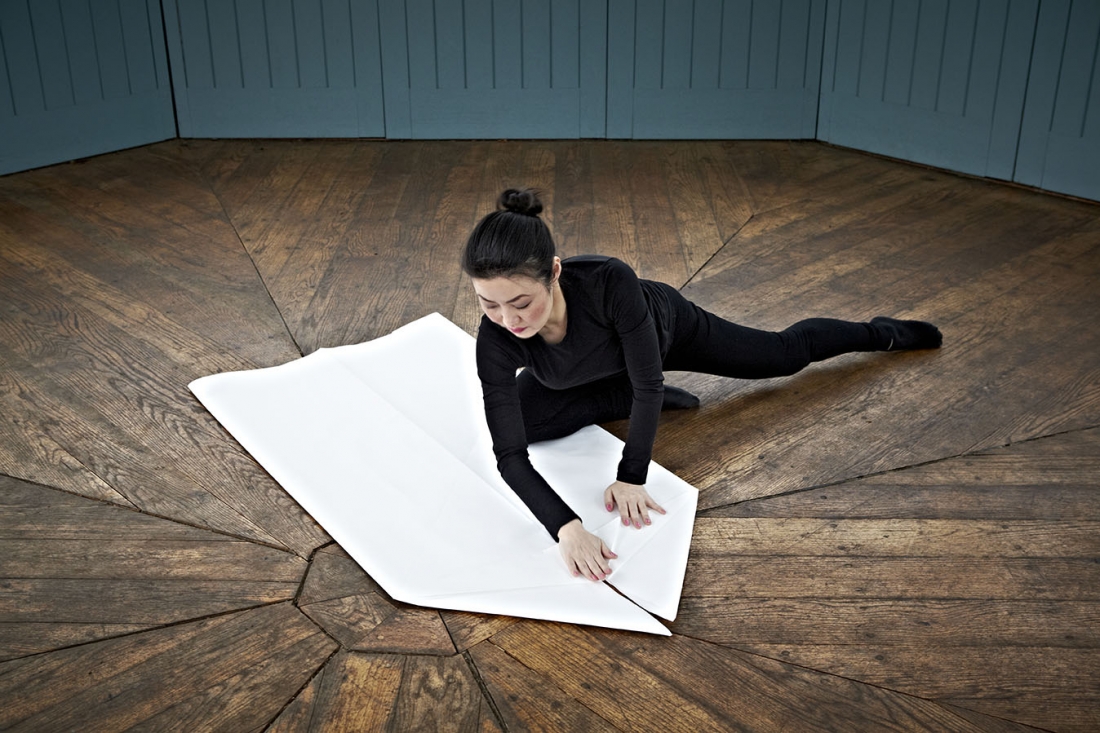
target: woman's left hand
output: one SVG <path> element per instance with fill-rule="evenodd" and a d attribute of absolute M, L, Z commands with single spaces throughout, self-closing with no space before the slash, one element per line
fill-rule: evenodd
<path fill-rule="evenodd" d="M 648 510 L 652 509 L 664 515 L 666 511 L 649 496 L 644 486 L 625 483 L 617 480 L 605 490 L 604 497 L 605 508 L 611 513 L 617 506 L 624 526 L 632 525 L 638 528 L 651 524 Z"/>

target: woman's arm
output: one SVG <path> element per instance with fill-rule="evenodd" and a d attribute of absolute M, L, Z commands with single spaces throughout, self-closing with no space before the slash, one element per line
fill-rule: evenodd
<path fill-rule="evenodd" d="M 627 437 L 615 482 L 605 492 L 604 500 L 609 512 L 618 507 L 624 525 L 632 524 L 638 528 L 650 524 L 649 509 L 665 514 L 665 510 L 650 497 L 644 489 L 663 398 L 663 368 L 656 328 L 636 274 L 624 263 L 613 259 L 608 261 L 608 271 L 605 283 L 605 306 L 621 342 L 627 371 L 633 390 L 633 400 Z"/>
<path fill-rule="evenodd" d="M 483 320 L 476 347 L 478 372 L 482 384 L 486 417 L 500 474 L 555 540 L 559 539 L 559 530 L 568 523 L 579 518 L 535 469 L 529 459 L 528 448 L 516 382 L 516 371 L 520 363 L 508 342 L 498 338 L 492 330 L 499 327 Z"/>

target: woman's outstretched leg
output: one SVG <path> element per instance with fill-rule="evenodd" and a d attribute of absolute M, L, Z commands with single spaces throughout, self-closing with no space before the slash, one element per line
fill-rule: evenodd
<path fill-rule="evenodd" d="M 666 370 L 692 371 L 744 379 L 757 379 L 793 375 L 811 363 L 848 353 L 938 347 L 943 339 L 933 324 L 878 317 L 867 324 L 828 318 L 813 318 L 800 321 L 782 331 L 772 332 L 749 328 L 722 319 L 685 300 L 678 313 L 676 337 L 664 364 Z"/>

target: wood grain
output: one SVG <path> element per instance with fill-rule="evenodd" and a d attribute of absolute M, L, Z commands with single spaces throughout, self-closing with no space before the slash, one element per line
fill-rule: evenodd
<path fill-rule="evenodd" d="M 1094 730 L 1100 674 L 1097 478 L 1100 474 L 1100 337 L 1088 318 L 1100 307 L 1100 222 L 1095 206 L 808 142 L 756 141 L 174 141 L 0 178 L 0 697 L 0 729 L 105 729 L 278 731 L 451 729 L 456 730 Z M 473 333 L 481 314 L 457 259 L 468 232 L 506 186 L 538 186 L 562 256 L 594 252 L 617 256 L 728 319 L 775 329 L 815 314 L 862 320 L 880 314 L 933 319 L 946 335 L 939 352 L 845 356 L 787 379 L 743 382 L 679 373 L 668 380 L 703 397 L 701 409 L 663 415 L 654 457 L 703 490 L 682 602 L 670 639 L 412 607 L 389 598 L 226 434 L 185 389 L 189 380 L 212 372 L 277 365 L 320 347 L 371 339 L 434 310 Z"/>
<path fill-rule="evenodd" d="M 332 651 L 334 645 L 291 605 L 284 603 L 157 630 L 0 664 L 0 697 L 7 701 L 0 711 L 0 722 L 9 730 L 77 729 L 87 724 L 89 711 L 95 710 L 95 725 L 101 729 L 120 729 L 141 724 L 163 729 L 156 716 L 165 715 L 173 729 L 202 728 L 249 729 L 270 721 Z M 144 683 L 155 678 L 159 684 Z"/>
<path fill-rule="evenodd" d="M 674 631 L 734 648 L 960 706 L 964 709 L 1049 729 L 1088 730 L 1096 725 L 1094 671 L 1100 663 L 1100 602 L 1091 593 L 1099 547 L 1094 525 L 1097 515 L 1096 429 L 1047 437 L 823 488 L 717 510 L 698 520 L 693 546 L 699 560 L 692 568 L 728 567 L 727 574 L 715 573 L 689 580 Z M 702 556 L 732 553 L 717 564 Z M 719 514 L 748 516 L 717 519 Z"/>
<path fill-rule="evenodd" d="M 345 648 L 357 651 L 443 655 L 454 655 L 456 650 L 439 611 L 410 605 L 393 599 L 336 544 L 321 548 L 314 556 L 297 601 L 303 612 L 323 628 Z"/>
<path fill-rule="evenodd" d="M 306 569 L 306 562 L 292 553 L 151 517 L 129 510 L 8 479 L 0 483 L 0 620 L 0 659 L 8 659 L 233 610 L 293 599 Z"/>
<path fill-rule="evenodd" d="M 619 729 L 599 716 L 541 675 L 520 663 L 491 642 L 478 643 L 470 652 L 488 691 L 496 703 L 507 726 L 526 730 L 551 732 L 568 730 L 611 731 Z"/>
<path fill-rule="evenodd" d="M 677 636 L 666 639 L 641 638 L 635 635 L 522 622 L 497 635 L 492 641 L 514 658 L 544 676 L 601 717 L 645 730 L 674 729 L 814 729 L 825 730 L 872 729 L 884 730 L 933 729 L 978 730 L 932 703 L 837 677 L 830 677 L 805 669 L 753 657 L 699 641 Z"/>

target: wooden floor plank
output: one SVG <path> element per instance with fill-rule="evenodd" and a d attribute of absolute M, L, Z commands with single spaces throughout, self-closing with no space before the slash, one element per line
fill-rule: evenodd
<path fill-rule="evenodd" d="M 114 491 L 124 495 L 124 503 L 154 515 L 167 517 L 270 544 L 283 543 L 236 510 L 221 497 L 206 491 L 175 461 L 149 461 L 150 447 L 131 431 L 117 424 L 118 412 L 107 408 L 72 385 L 76 392 L 55 381 L 55 374 L 43 371 L 10 350 L 0 341 L 0 363 L 10 367 L 20 378 L 19 402 L 8 406 L 22 415 L 38 415 L 43 432 L 61 445 Z M 82 484 L 61 481 L 61 488 L 82 491 Z M 93 498 L 112 499 L 111 495 L 95 490 L 88 492 Z M 166 444 L 176 449 L 188 449 L 177 438 Z M 257 475 L 259 470 L 253 463 L 247 473 Z M 23 374 L 33 375 L 33 382 Z M 107 404 L 117 403 L 114 397 Z"/>
<path fill-rule="evenodd" d="M 295 729 L 316 732 L 330 730 L 383 731 L 391 717 L 401 683 L 404 659 L 396 656 L 340 652 L 327 662 L 320 676 L 320 681 L 312 707 L 308 727 Z"/>
<path fill-rule="evenodd" d="M 250 729 L 271 720 L 333 650 L 334 645 L 291 605 L 284 603 L 46 654 L 0 665 L 0 697 L 8 702 L 0 710 L 0 723 L 10 730 L 80 729 L 93 719 L 98 729 L 113 730 L 151 723 L 164 713 L 171 720 L 170 729 Z M 152 727 L 166 730 L 164 719 Z M 58 678 L 57 670 L 67 670 L 63 680 Z M 181 716 L 165 713 L 175 707 Z"/>
<path fill-rule="evenodd" d="M 760 645 L 751 650 L 763 655 L 922 697 L 935 699 L 996 717 L 1005 718 L 1044 729 L 1063 731 L 1095 731 L 1100 724 L 1100 687 L 1096 674 L 1100 660 L 1100 650 L 1029 647 L 990 649 L 978 647 L 895 647 L 849 651 L 839 654 L 825 646 L 798 647 L 785 645 Z"/>
<path fill-rule="evenodd" d="M 470 654 L 487 689 L 488 693 L 494 700 L 508 729 L 534 731 L 612 731 L 620 729 L 597 715 L 549 681 L 546 677 L 524 666 L 491 642 L 482 642 L 471 648 Z"/>
<path fill-rule="evenodd" d="M 226 223 L 220 207 L 191 178 L 159 159 L 138 155 L 140 164 L 156 165 L 168 175 L 140 174 L 151 181 L 148 191 L 106 163 L 91 172 L 115 177 L 106 184 L 86 176 L 70 184 L 29 179 L 7 191 L 5 230 L 38 242 L 4 254 L 10 267 L 4 267 L 15 303 L 21 306 L 18 316 L 4 319 L 7 335 L 35 376 L 24 371 L 25 379 L 37 380 L 48 369 L 52 386 L 62 394 L 93 392 L 99 381 L 79 383 L 89 365 L 72 363 L 90 355 L 91 368 L 125 375 L 109 393 L 99 392 L 118 427 L 147 434 L 160 428 L 173 432 L 194 421 L 210 436 L 205 445 L 226 446 L 224 434 L 186 391 L 186 383 L 206 373 L 278 362 L 297 355 L 297 351 L 275 346 L 283 327 L 262 287 L 256 288 L 256 270 Z M 268 535 L 265 541 L 289 544 L 304 556 L 324 537 L 311 522 L 285 522 L 298 507 L 237 449 L 208 451 L 204 459 L 170 460 L 173 464 L 194 469 L 228 459 L 234 466 L 205 481 L 208 493 L 218 493 L 225 478 L 245 477 L 234 491 L 222 494 L 232 504 L 249 504 L 245 512 L 277 527 L 278 540 Z M 181 261 L 176 249 L 181 235 L 209 235 L 212 246 Z M 65 307 L 56 313 L 42 308 L 34 288 L 64 299 Z M 174 446 L 179 442 L 164 434 L 150 446 L 139 440 L 138 452 Z M 199 203 L 198 209 L 174 211 L 162 201 L 188 198 Z M 274 314 L 274 327 L 249 343 L 249 332 Z M 120 397 L 117 386 L 139 384 L 139 394 L 121 395 L 126 404 L 111 404 Z M 234 519 L 223 515 L 210 525 L 239 532 Z M 242 326 L 227 329 L 225 315 L 236 307 Z M 144 508 L 173 516 L 173 508 L 138 503 Z M 210 260 L 217 260 L 219 283 L 212 282 Z M 123 360 L 102 358 L 121 347 L 125 354 Z M 143 238 L 141 249 L 129 245 L 138 230 Z M 100 339 L 118 339 L 121 343 L 108 347 Z M 89 466 L 89 458 L 76 456 L 76 462 Z M 195 494 L 189 480 L 180 489 Z M 138 488 L 122 492 L 131 501 Z M 59 196 L 65 196 L 67 210 L 59 207 Z M 165 402 L 157 405 L 152 394 L 158 393 Z M 180 297 L 196 293 L 218 297 Z"/>
<path fill-rule="evenodd" d="M 286 706 L 272 723 L 264 729 L 266 733 L 308 733 L 313 715 L 315 701 L 319 697 L 325 666 Z"/>
<path fill-rule="evenodd" d="M 235 230 L 227 222 L 223 208 L 202 181 L 178 162 L 139 148 L 117 157 L 105 156 L 78 170 L 60 174 L 58 169 L 46 169 L 0 182 L 0 198 L 6 206 L 21 206 L 19 217 L 5 217 L 5 224 L 38 243 L 40 234 L 71 232 L 70 236 L 50 236 L 50 250 L 103 283 L 122 286 L 133 297 L 188 325 L 222 345 L 222 350 L 239 355 L 258 365 L 278 364 L 297 353 Z"/>
<path fill-rule="evenodd" d="M 305 561 L 293 554 L 51 490 L 7 480 L 0 490 L 0 552 L 4 558 L 0 568 L 0 658 L 9 659 L 157 626 L 294 598 L 306 569 Z"/>
<path fill-rule="evenodd" d="M 942 352 L 844 357 L 789 379 L 747 384 L 701 377 L 687 385 L 709 385 L 700 393 L 709 398 L 700 411 L 668 422 L 655 447 L 655 458 L 701 487 L 701 508 L 827 483 L 1056 431 L 1089 426 L 1100 417 L 1094 385 L 1100 338 L 1093 332 L 1076 332 L 1071 340 L 1062 335 L 1077 321 L 1064 321 L 1066 312 L 1088 312 L 1100 305 L 1093 283 L 1100 268 L 1099 235 L 1080 218 L 1070 218 L 1070 233 L 990 264 L 976 282 L 926 286 L 924 316 L 941 322 L 948 339 Z M 758 307 L 786 295 L 780 286 L 740 294 Z M 1025 239 L 1053 226 L 1054 211 L 1033 212 L 1032 232 L 1017 234 Z M 729 292 L 719 276 L 705 280 L 708 291 Z M 915 438 L 903 442 L 887 437 L 905 428 Z M 829 297 L 820 297 L 819 313 L 829 313 Z M 794 267 L 786 280 L 800 283 L 803 275 Z M 988 400 L 996 392 L 1014 395 L 1012 400 Z M 845 462 L 820 460 L 831 454 L 844 454 Z M 999 323 L 996 330 L 979 325 L 978 320 Z M 1030 416 L 1038 411 L 1045 416 L 1040 423 Z M 839 315 L 870 316 L 871 312 Z"/>
<path fill-rule="evenodd" d="M 956 458 L 869 476 L 827 487 L 716 508 L 702 513 L 706 517 L 816 517 L 822 519 L 904 517 L 917 519 L 1095 521 L 1100 514 L 1096 504 L 1097 478 L 1100 474 L 1100 430 L 1092 428 L 980 451 Z"/>
<path fill-rule="evenodd" d="M 379 731 L 435 730 L 476 731 L 483 726 L 482 695 L 463 657 L 440 658 L 367 654 L 341 651 L 328 661 L 323 670 L 283 712 L 267 731 L 283 733 L 336 730 Z"/>
<path fill-rule="evenodd" d="M 625 728 L 647 730 L 791 729 L 796 730 L 978 730 L 967 722 L 932 703 L 843 679 L 740 653 L 684 637 L 662 639 L 522 621 L 494 637 L 493 643 L 597 714 Z"/>
<path fill-rule="evenodd" d="M 102 711 L 103 728 L 276 730 L 424 728 L 446 723 L 455 729 L 752 727 L 805 729 L 1084 730 L 1095 726 L 1098 610 L 1096 478 L 1100 473 L 1100 336 L 1084 316 L 1099 307 L 1100 229 L 1097 207 L 807 142 L 397 141 L 170 141 L 0 179 L 0 554 L 5 586 L 0 597 L 0 727 L 70 728 L 79 711 Z M 464 238 L 505 186 L 538 185 L 563 256 L 596 251 L 621 257 L 648 276 L 672 282 L 701 304 L 745 324 L 775 329 L 812 314 L 862 319 L 881 313 L 935 319 L 947 339 L 938 353 L 848 356 L 793 378 L 751 384 L 677 374 L 669 379 L 702 395 L 702 409 L 664 415 L 654 457 L 705 490 L 674 637 L 666 639 L 410 607 L 390 598 L 265 475 L 186 392 L 186 382 L 204 373 L 281 363 L 318 347 L 372 338 L 435 309 L 472 332 L 481 315 L 457 260 Z"/>
<path fill-rule="evenodd" d="M 442 611 L 441 616 L 458 651 L 465 651 L 487 639 L 516 622 L 514 617 L 451 611 Z"/>
<path fill-rule="evenodd" d="M 1100 601 L 1100 568 L 1094 559 L 960 558 L 821 557 L 742 558 L 725 554 L 708 555 L 698 554 L 689 564 L 684 583 L 684 594 L 690 596 L 733 596 L 765 598 L 774 596 L 778 587 L 803 584 L 804 592 L 821 597 L 931 599 L 985 598 L 1008 599 L 1024 596 L 1043 600 Z"/>
<path fill-rule="evenodd" d="M 1054 601 L 966 599 L 956 600 L 869 598 L 857 600 L 808 595 L 802 598 L 787 590 L 790 595 L 769 598 L 687 597 L 672 628 L 675 632 L 737 648 L 755 644 L 875 645 L 1012 647 L 1023 646 L 1064 647 L 1068 649 L 1100 647 L 1100 604 L 1095 601 Z"/>
<path fill-rule="evenodd" d="M 203 374 L 172 363 L 155 343 L 142 339 L 69 300 L 61 322 L 45 307 L 49 297 L 44 292 L 32 294 L 34 286 L 28 274 L 22 282 L 9 270 L 0 288 L 23 306 L 23 313 L 0 324 L 0 330 L 19 350 L 1 355 L 25 380 L 72 405 L 86 403 L 85 416 L 102 431 L 104 421 L 125 438 L 118 443 L 130 443 L 135 454 L 159 453 L 179 473 L 180 493 L 193 493 L 195 483 L 235 511 L 226 513 L 215 503 L 216 514 L 205 521 L 212 527 L 234 531 L 244 514 L 255 524 L 272 526 L 281 537 L 266 536 L 267 541 L 287 544 L 305 555 L 325 536 L 311 521 L 286 521 L 296 513 L 302 518 L 304 512 L 237 447 L 227 441 L 225 433 L 185 389 L 190 380 Z M 139 487 L 117 486 L 134 504 L 170 516 L 174 515 L 136 499 Z M 161 470 L 158 484 L 168 481 L 171 473 Z M 190 512 L 180 518 L 195 520 Z M 131 472 L 144 470 L 126 465 Z"/>
<path fill-rule="evenodd" d="M 1096 528 L 1098 481 L 1096 450 L 1100 430 L 1084 430 L 1007 446 L 821 489 L 746 503 L 749 510 L 722 509 L 698 520 L 693 546 L 698 554 L 731 552 L 727 575 L 716 572 L 688 580 L 675 632 L 999 717 L 1053 730 L 1091 730 L 1099 687 L 1091 683 L 1100 664 L 1100 600 L 1090 593 L 1100 580 L 1092 575 L 1100 549 Z M 722 564 L 700 559 L 693 567 L 715 569 Z M 770 576 L 769 585 L 748 580 L 757 573 Z M 747 514 L 741 519 L 716 519 L 722 514 Z M 788 558 L 802 569 L 783 569 Z"/>
<path fill-rule="evenodd" d="M 696 521 L 693 542 L 701 548 L 721 547 L 723 553 L 744 557 L 756 556 L 775 557 L 794 555 L 851 557 L 856 556 L 894 557 L 947 557 L 1092 558 L 1100 554 L 1100 521 L 908 519 L 823 519 L 813 518 L 772 519 L 754 518 L 741 520 L 701 518 Z"/>
<path fill-rule="evenodd" d="M 464 657 L 456 655 L 448 658 L 412 656 L 406 658 L 400 687 L 395 703 L 394 716 L 388 728 L 393 731 L 433 730 L 474 731 L 479 729 L 482 695 Z"/>
<path fill-rule="evenodd" d="M 338 640 L 344 648 L 357 651 L 435 655 L 454 655 L 456 650 L 439 611 L 410 605 L 393 599 L 337 545 L 330 545 L 315 553 L 297 601 L 302 611 Z"/>

